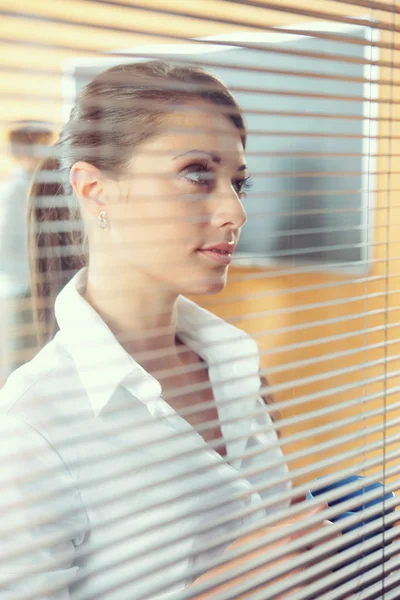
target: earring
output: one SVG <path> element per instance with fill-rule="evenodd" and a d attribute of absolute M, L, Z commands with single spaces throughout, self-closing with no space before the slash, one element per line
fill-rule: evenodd
<path fill-rule="evenodd" d="M 101 211 L 98 216 L 97 218 L 99 227 L 103 229 L 107 228 L 109 224 L 107 212 L 105 211 Z"/>

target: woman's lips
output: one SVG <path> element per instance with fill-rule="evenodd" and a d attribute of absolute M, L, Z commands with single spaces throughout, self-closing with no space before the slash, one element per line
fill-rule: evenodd
<path fill-rule="evenodd" d="M 223 265 L 228 265 L 232 262 L 232 257 L 233 247 L 231 247 L 231 251 L 229 252 L 225 250 L 221 250 L 216 248 L 214 249 L 199 249 L 198 252 L 208 259 Z"/>

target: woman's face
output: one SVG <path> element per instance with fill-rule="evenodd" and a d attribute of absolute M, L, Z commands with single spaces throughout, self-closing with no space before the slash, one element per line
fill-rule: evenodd
<path fill-rule="evenodd" d="M 130 272 L 138 272 L 151 282 L 166 286 L 172 293 L 201 294 L 219 292 L 225 285 L 228 268 L 246 216 L 241 200 L 245 191 L 247 174 L 243 148 L 238 130 L 227 118 L 218 113 L 206 112 L 200 108 L 172 116 L 164 131 L 157 136 L 142 143 L 135 151 L 126 175 L 117 181 L 108 181 L 106 208 L 110 228 L 98 231 L 98 235 L 108 235 L 108 251 L 112 253 L 116 264 L 122 264 Z"/>

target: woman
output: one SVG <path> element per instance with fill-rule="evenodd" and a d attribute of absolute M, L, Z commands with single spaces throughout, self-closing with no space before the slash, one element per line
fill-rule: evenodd
<path fill-rule="evenodd" d="M 115 67 L 99 75 L 80 95 L 57 145 L 61 174 L 71 187 L 63 201 L 59 184 L 46 205 L 45 180 L 40 173 L 31 192 L 30 226 L 35 267 L 33 282 L 42 335 L 52 338 L 35 359 L 12 375 L 1 395 L 2 430 L 3 513 L 8 515 L 2 527 L 0 587 L 13 598 L 80 599 L 178 597 L 178 593 L 211 567 L 231 542 L 289 505 L 290 479 L 271 419 L 261 398 L 257 346 L 247 335 L 186 299 L 183 295 L 216 294 L 225 286 L 228 267 L 246 217 L 242 202 L 249 181 L 245 158 L 246 131 L 239 106 L 220 80 L 200 69 L 177 67 L 154 61 Z M 79 204 L 80 217 L 70 201 L 70 191 Z M 53 321 L 52 300 L 56 295 L 55 317 Z"/>

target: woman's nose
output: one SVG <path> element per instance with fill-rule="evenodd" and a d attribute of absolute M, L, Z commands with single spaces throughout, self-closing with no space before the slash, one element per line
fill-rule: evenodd
<path fill-rule="evenodd" d="M 212 224 L 217 227 L 229 227 L 236 230 L 241 228 L 245 224 L 247 217 L 244 207 L 237 193 L 230 183 L 230 185 L 223 186 L 215 195 L 215 207 L 212 218 Z"/>

